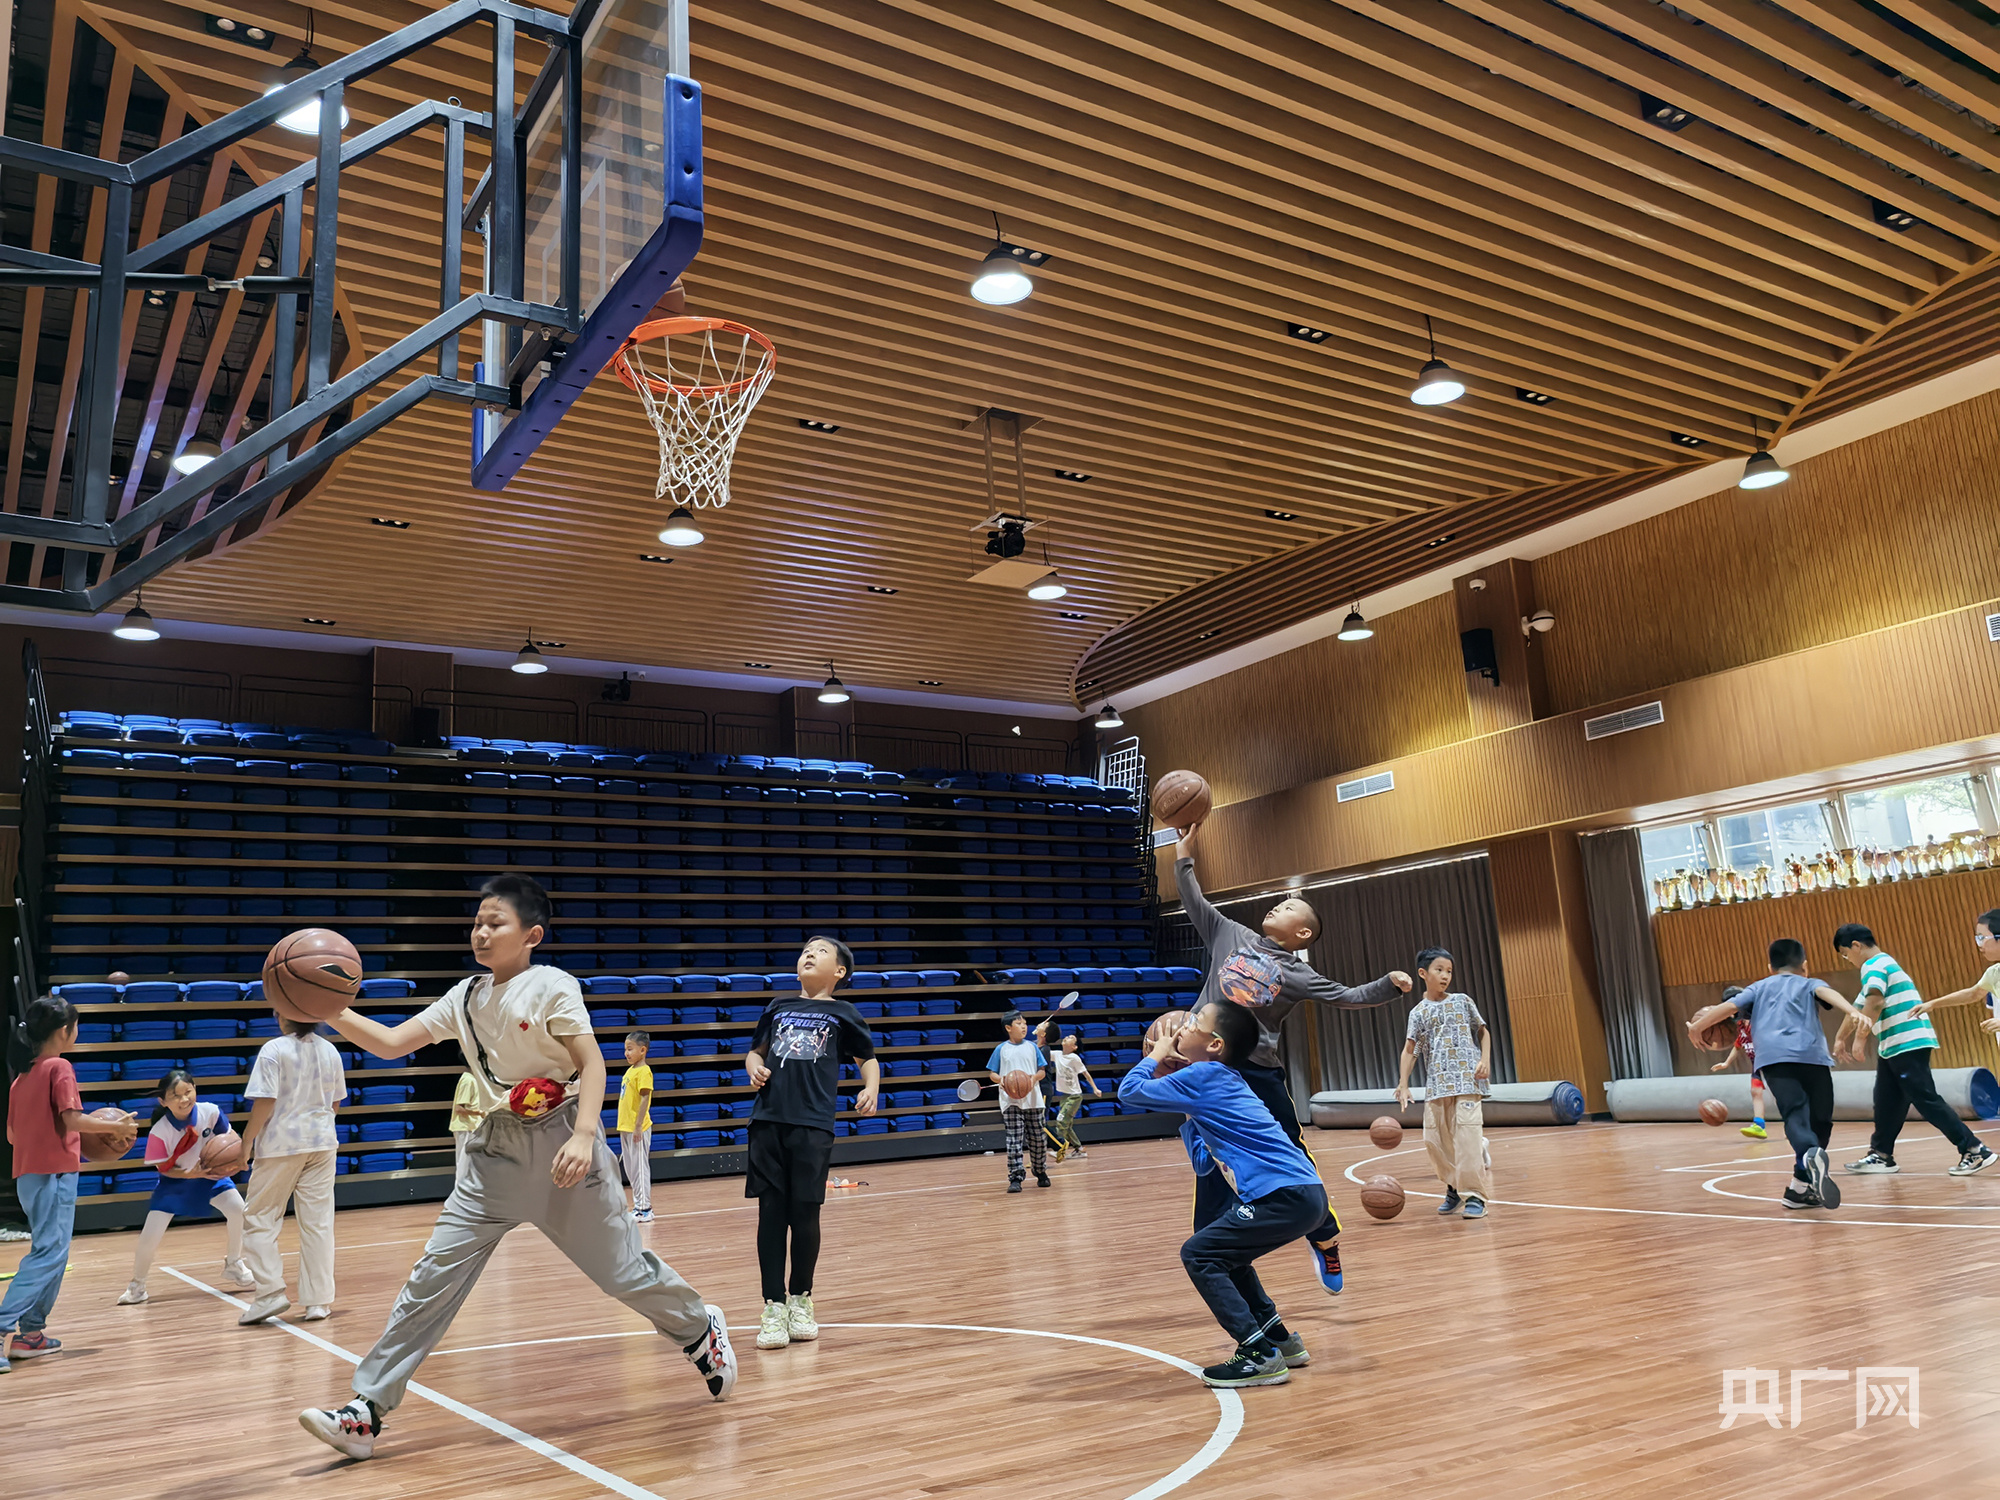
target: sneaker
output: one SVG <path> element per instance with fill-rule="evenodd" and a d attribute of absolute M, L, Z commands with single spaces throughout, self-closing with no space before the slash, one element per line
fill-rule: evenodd
<path fill-rule="evenodd" d="M 1767 1130 L 1762 1122 L 1754 1122 L 1741 1128 L 1740 1132 L 1743 1136 L 1759 1140 L 1768 1139 Z"/>
<path fill-rule="evenodd" d="M 789 1298 L 786 1307 L 789 1324 L 789 1337 L 796 1342 L 808 1342 L 816 1340 L 819 1332 L 812 1296 L 808 1293 L 795 1295 Z"/>
<path fill-rule="evenodd" d="M 301 1318 L 302 1322 L 310 1322 L 326 1320 L 331 1314 L 331 1306 L 323 1305 L 312 1305 L 307 1308 Z"/>
<path fill-rule="evenodd" d="M 1039 1187 L 1044 1188 L 1048 1188 L 1052 1186 L 1051 1179 L 1045 1171 L 1036 1174 L 1036 1179 Z"/>
<path fill-rule="evenodd" d="M 704 1377 L 712 1398 L 719 1402 L 727 1399 L 737 1380 L 738 1365 L 728 1334 L 724 1311 L 712 1304 L 704 1304 L 709 1326 L 707 1333 L 683 1351 Z"/>
<path fill-rule="evenodd" d="M 1286 1339 L 1275 1342 L 1275 1347 L 1288 1368 L 1300 1368 L 1309 1364 L 1311 1357 L 1305 1346 L 1301 1335 L 1292 1332 Z"/>
<path fill-rule="evenodd" d="M 786 1303 L 766 1299 L 764 1303 L 756 1345 L 760 1349 L 778 1349 L 786 1347 L 790 1343 L 789 1317 Z"/>
<path fill-rule="evenodd" d="M 1286 1360 L 1276 1348 L 1268 1346 L 1264 1351 L 1253 1353 L 1240 1349 L 1229 1361 L 1202 1369 L 1201 1376 L 1203 1382 L 1210 1387 L 1237 1388 L 1288 1383 L 1290 1376 Z"/>
<path fill-rule="evenodd" d="M 1898 1164 L 1890 1157 L 1871 1149 L 1861 1159 L 1844 1164 L 1843 1171 L 1855 1174 L 1891 1174 L 1900 1172 Z"/>
<path fill-rule="evenodd" d="M 248 1289 L 254 1287 L 254 1279 L 245 1261 L 240 1258 L 232 1260 L 225 1258 L 222 1264 L 221 1282 L 224 1286 L 234 1289 Z"/>
<path fill-rule="evenodd" d="M 1787 1209 L 1817 1209 L 1825 1206 L 1816 1196 L 1803 1189 L 1795 1181 L 1785 1189 L 1781 1201 Z"/>
<path fill-rule="evenodd" d="M 1436 1211 L 1440 1216 L 1449 1215 L 1458 1211 L 1461 1205 L 1461 1200 L 1460 1196 L 1455 1188 L 1448 1187 L 1443 1201 L 1439 1206 Z"/>
<path fill-rule="evenodd" d="M 1323 1248 L 1307 1242 L 1313 1258 L 1315 1272 L 1328 1295 L 1339 1295 L 1342 1290 L 1343 1279 L 1338 1240 Z"/>
<path fill-rule="evenodd" d="M 635 1211 L 633 1215 L 634 1221 L 641 1224 L 647 1224 L 654 1221 L 654 1212 L 649 1208 Z"/>
<path fill-rule="evenodd" d="M 1991 1149 L 1982 1144 L 1975 1149 L 1963 1154 L 1957 1164 L 1948 1169 L 1949 1175 L 1958 1176 L 1969 1176 L 1977 1173 L 1994 1163 L 1998 1159 Z"/>
<path fill-rule="evenodd" d="M 1805 1153 L 1804 1166 L 1811 1193 L 1826 1209 L 1838 1209 L 1842 1196 L 1837 1182 L 1831 1175 L 1827 1153 L 1823 1148 L 1813 1147 Z"/>
<path fill-rule="evenodd" d="M 1079 1159 L 1087 1159 L 1088 1155 L 1087 1150 L 1079 1146 L 1073 1149 L 1072 1154 Z"/>
<path fill-rule="evenodd" d="M 289 1310 L 291 1304 L 282 1291 L 256 1300 L 240 1314 L 238 1321 L 240 1326 L 259 1325 Z"/>
<path fill-rule="evenodd" d="M 1487 1216 L 1487 1207 L 1483 1200 L 1476 1196 L 1466 1196 L 1462 1217 L 1466 1219 L 1482 1218 Z"/>
<path fill-rule="evenodd" d="M 144 1282 L 135 1280 L 131 1282 L 117 1300 L 116 1306 L 145 1304 L 150 1298 Z"/>
<path fill-rule="evenodd" d="M 1019 1179 L 1010 1179 L 1007 1191 L 1010 1194 L 1017 1194 L 1023 1192 L 1023 1181 Z"/>
<path fill-rule="evenodd" d="M 16 1332 L 0 1342 L 5 1344 L 5 1355 L 11 1360 L 22 1360 L 42 1357 L 60 1352 L 63 1346 L 61 1340 L 48 1336 L 42 1329 L 32 1332 Z"/>
<path fill-rule="evenodd" d="M 301 1427 L 348 1458 L 360 1460 L 370 1458 L 383 1424 L 379 1413 L 370 1400 L 357 1396 L 339 1409 L 306 1409 L 299 1414 Z"/>

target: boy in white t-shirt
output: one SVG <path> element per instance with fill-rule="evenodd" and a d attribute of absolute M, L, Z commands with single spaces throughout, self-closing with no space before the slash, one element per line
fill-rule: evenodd
<path fill-rule="evenodd" d="M 996 1045 L 986 1064 L 992 1082 L 999 1084 L 1008 1164 L 1010 1194 L 1023 1191 L 1023 1146 L 1040 1187 L 1052 1186 L 1046 1168 L 1046 1142 L 1043 1127 L 1045 1103 L 1039 1083 L 1046 1074 L 1046 1061 L 1039 1047 L 1028 1039 L 1028 1022 L 1017 1008 L 1002 1016 L 1008 1039 Z M 1033 1081 L 1027 1093 L 1019 1099 L 1008 1096 L 1003 1082 L 1007 1075 L 1016 1072 L 1029 1075 Z"/>
<path fill-rule="evenodd" d="M 354 1373 L 354 1399 L 340 1408 L 304 1410 L 301 1425 L 352 1459 L 370 1457 L 385 1414 L 399 1404 L 418 1366 L 446 1331 L 502 1237 L 517 1224 L 531 1223 L 603 1290 L 627 1305 L 680 1346 L 717 1401 L 727 1399 L 738 1370 L 721 1308 L 709 1304 L 641 1242 L 600 1125 L 607 1071 L 575 978 L 556 968 L 530 964 L 552 914 L 548 895 L 534 879 L 507 873 L 486 883 L 470 938 L 474 956 L 491 975 L 468 978 L 413 1019 L 390 1029 L 346 1009 L 330 1023 L 343 1035 L 381 1058 L 399 1058 L 421 1045 L 456 1040 L 466 1055 L 482 1120 L 467 1141 L 462 1165 L 423 1254 L 391 1311 L 388 1325 Z"/>
<path fill-rule="evenodd" d="M 255 1164 L 247 1194 L 244 1249 L 255 1282 L 255 1300 L 238 1318 L 241 1326 L 260 1324 L 290 1309 L 277 1240 L 288 1200 L 294 1202 L 300 1241 L 298 1284 L 306 1322 L 329 1317 L 334 1296 L 334 1186 L 337 1143 L 335 1112 L 347 1094 L 339 1051 L 309 1023 L 279 1017 L 280 1035 L 262 1044 L 250 1074 L 246 1093 L 252 1108 L 244 1131 L 243 1166 Z"/>
<path fill-rule="evenodd" d="M 1073 1122 L 1082 1101 L 1082 1083 L 1087 1080 L 1094 1095 L 1102 1099 L 1103 1093 L 1078 1052 L 1078 1039 L 1073 1031 L 1062 1036 L 1059 1050 L 1052 1059 L 1056 1072 L 1056 1090 L 1060 1103 L 1057 1119 L 1051 1132 L 1057 1143 L 1057 1159 L 1058 1165 L 1071 1154 L 1081 1157 L 1088 1157 Z"/>

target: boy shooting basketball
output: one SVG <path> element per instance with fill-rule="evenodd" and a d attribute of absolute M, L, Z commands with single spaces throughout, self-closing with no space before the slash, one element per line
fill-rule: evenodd
<path fill-rule="evenodd" d="M 1251 1011 L 1260 1035 L 1253 1052 L 1232 1057 L 1232 1064 L 1293 1142 L 1305 1149 L 1280 1051 L 1280 1032 L 1287 1017 L 1302 1000 L 1358 1008 L 1384 1004 L 1413 987 L 1409 974 L 1396 970 L 1363 986 L 1350 988 L 1318 973 L 1299 956 L 1321 930 L 1316 911 L 1299 896 L 1288 897 L 1266 912 L 1259 933 L 1222 915 L 1205 899 L 1193 868 L 1198 823 L 1182 831 L 1176 850 L 1176 880 L 1189 919 L 1206 950 L 1206 968 L 1200 1004 L 1226 1000 Z M 1205 1174 L 1197 1180 L 1193 1225 L 1200 1229 L 1221 1212 L 1229 1193 L 1217 1174 Z M 1330 1242 L 1314 1250 L 1320 1276 L 1330 1293 L 1341 1290 L 1342 1273 L 1337 1243 Z"/>
<path fill-rule="evenodd" d="M 1316 1235 L 1331 1218 L 1327 1195 L 1310 1156 L 1287 1134 L 1239 1069 L 1262 1043 L 1256 1016 L 1247 1009 L 1224 1001 L 1203 1001 L 1180 1031 L 1163 1033 L 1147 1056 L 1121 1081 L 1118 1097 L 1123 1104 L 1183 1114 L 1182 1139 L 1197 1175 L 1223 1182 L 1222 1208 L 1184 1243 L 1180 1255 L 1189 1276 L 1221 1326 L 1237 1343 L 1232 1358 L 1203 1370 L 1202 1378 L 1209 1386 L 1236 1387 L 1286 1383 L 1290 1370 L 1310 1360 L 1301 1338 L 1287 1329 L 1254 1270 L 1254 1261 L 1294 1241 Z"/>
<path fill-rule="evenodd" d="M 1699 1011 L 1687 1024 L 1692 1036 L 1718 1021 L 1741 1015 L 1752 1020 L 1759 1048 L 1758 1069 L 1783 1119 L 1787 1138 L 1796 1152 L 1794 1178 L 1782 1196 L 1786 1208 L 1838 1208 L 1842 1195 L 1829 1171 L 1826 1147 L 1830 1140 L 1833 1111 L 1832 1061 L 1817 1013 L 1818 1005 L 1840 1010 L 1872 1033 L 1878 1026 L 1831 987 L 1805 974 L 1805 947 L 1795 939 L 1781 938 L 1771 943 L 1767 957 L 1772 973 L 1729 999 Z"/>
<path fill-rule="evenodd" d="M 601 1288 L 643 1316 L 681 1348 L 719 1402 L 735 1384 L 736 1364 L 721 1308 L 704 1304 L 698 1294 L 640 1242 L 640 1231 L 627 1211 L 618 1168 L 600 1131 L 607 1070 L 576 980 L 558 968 L 530 965 L 551 915 L 550 900 L 536 880 L 504 874 L 485 883 L 471 935 L 474 957 L 490 974 L 463 980 L 419 1015 L 390 1029 L 348 1008 L 331 1020 L 338 1032 L 380 1058 L 400 1058 L 420 1046 L 456 1040 L 470 1064 L 480 1122 L 470 1135 L 455 1185 L 379 1339 L 354 1374 L 352 1400 L 340 1408 L 304 1410 L 299 1421 L 313 1435 L 352 1459 L 370 1458 L 386 1413 L 398 1407 L 418 1366 L 442 1337 L 503 1237 L 518 1224 L 531 1223 Z"/>

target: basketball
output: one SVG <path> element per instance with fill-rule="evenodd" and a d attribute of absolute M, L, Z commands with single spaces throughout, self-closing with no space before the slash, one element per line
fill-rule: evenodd
<path fill-rule="evenodd" d="M 686 293 L 682 278 L 676 278 L 670 287 L 659 298 L 648 316 L 648 320 L 683 316 L 686 312 Z"/>
<path fill-rule="evenodd" d="M 243 1137 L 232 1130 L 227 1134 L 213 1135 L 203 1144 L 200 1160 L 204 1170 L 216 1171 L 224 1175 L 232 1175 L 242 1168 Z"/>
<path fill-rule="evenodd" d="M 1689 1038 L 1693 1045 L 1699 1049 L 1727 1053 L 1735 1044 L 1735 1021 L 1733 1017 L 1727 1017 L 1713 1022 L 1699 1031 L 1694 1030 L 1690 1023 Z"/>
<path fill-rule="evenodd" d="M 1699 1106 L 1699 1113 L 1702 1120 L 1710 1126 L 1720 1126 L 1729 1119 L 1729 1111 L 1727 1105 L 1719 1100 L 1711 1098 L 1702 1101 Z"/>
<path fill-rule="evenodd" d="M 1399 1146 L 1403 1137 L 1403 1128 L 1399 1121 L 1393 1117 L 1384 1115 L 1374 1120 L 1369 1127 L 1369 1137 L 1377 1148 L 1387 1151 Z"/>
<path fill-rule="evenodd" d="M 264 993 L 281 1016 L 294 1021 L 326 1021 L 350 1006 L 356 996 L 363 971 L 359 953 L 343 935 L 326 929 L 311 928 L 297 931 L 280 940 L 270 951 L 263 970 Z"/>
<path fill-rule="evenodd" d="M 1362 1189 L 1360 1196 L 1363 1208 L 1374 1219 L 1385 1221 L 1395 1218 L 1405 1207 L 1405 1192 L 1398 1180 L 1386 1173 L 1369 1179 Z"/>
<path fill-rule="evenodd" d="M 81 1135 L 81 1153 L 85 1160 L 98 1163 L 119 1160 L 130 1150 L 137 1137 L 137 1122 L 127 1122 L 126 1129 L 114 1136 Z M 92 1119 L 112 1120 L 121 1118 L 128 1112 L 112 1107 L 103 1107 L 89 1112 Z"/>
<path fill-rule="evenodd" d="M 1206 818 L 1211 810 L 1211 793 L 1207 782 L 1197 773 L 1185 770 L 1173 770 L 1164 774 L 1155 785 L 1150 804 L 1155 818 L 1162 825 L 1184 830 Z"/>
<path fill-rule="evenodd" d="M 1031 1075 L 1023 1071 L 1015 1070 L 1002 1075 L 1001 1085 L 1003 1092 L 1011 1099 L 1018 1100 L 1026 1098 L 1033 1089 L 1035 1081 Z"/>
<path fill-rule="evenodd" d="M 125 985 L 131 982 L 131 976 L 124 971 L 113 971 L 107 975 L 107 982 L 114 985 Z"/>
<path fill-rule="evenodd" d="M 1177 1032 L 1188 1023 L 1191 1013 L 1185 1010 L 1174 1010 L 1155 1018 L 1149 1025 L 1143 1039 L 1143 1051 L 1148 1055 L 1163 1035 Z M 1171 1072 L 1186 1065 L 1184 1059 L 1170 1058 L 1156 1065 L 1156 1076 Z"/>

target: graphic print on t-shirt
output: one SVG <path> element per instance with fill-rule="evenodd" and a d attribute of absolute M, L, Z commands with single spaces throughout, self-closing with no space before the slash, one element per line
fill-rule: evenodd
<path fill-rule="evenodd" d="M 1218 972 L 1218 983 L 1222 996 L 1236 1004 L 1255 1009 L 1269 1006 L 1279 995 L 1282 984 L 1280 964 L 1277 957 L 1246 948 L 1233 953 Z"/>
<path fill-rule="evenodd" d="M 823 1014 L 782 1012 L 774 1018 L 770 1056 L 780 1063 L 788 1061 L 812 1062 L 831 1054 L 833 1048 L 837 1026 L 834 1017 Z"/>

